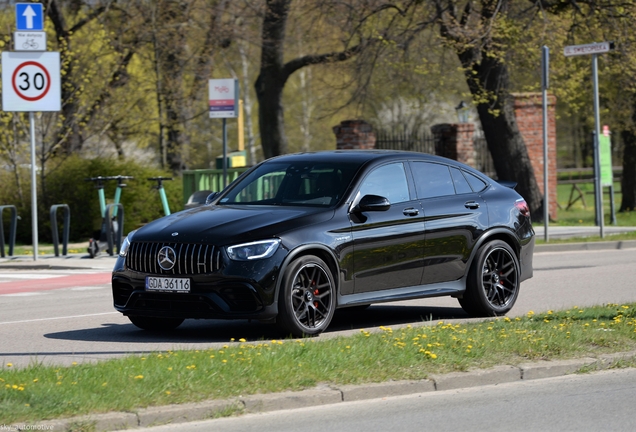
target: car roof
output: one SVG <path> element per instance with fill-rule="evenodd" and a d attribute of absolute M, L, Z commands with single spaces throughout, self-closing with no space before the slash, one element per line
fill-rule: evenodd
<path fill-rule="evenodd" d="M 283 155 L 274 157 L 263 162 L 265 163 L 272 161 L 283 161 L 287 162 L 312 160 L 318 162 L 349 162 L 358 163 L 362 165 L 372 161 L 409 160 L 417 160 L 442 163 L 455 166 L 472 172 L 482 177 L 488 177 L 474 168 L 454 160 L 439 156 L 425 153 L 395 150 L 369 149 L 367 150 L 330 150 L 310 152 L 303 152 Z"/>

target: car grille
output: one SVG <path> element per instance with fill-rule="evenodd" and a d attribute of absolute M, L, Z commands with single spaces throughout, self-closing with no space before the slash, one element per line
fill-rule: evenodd
<path fill-rule="evenodd" d="M 132 242 L 126 256 L 126 267 L 131 270 L 139 272 L 163 275 L 180 275 L 207 274 L 216 272 L 220 267 L 220 250 L 212 245 L 198 244 L 166 243 L 156 242 Z M 176 256 L 176 261 L 174 267 L 169 270 L 165 270 L 160 267 L 158 261 L 158 253 L 164 246 L 168 246 L 174 249 Z"/>

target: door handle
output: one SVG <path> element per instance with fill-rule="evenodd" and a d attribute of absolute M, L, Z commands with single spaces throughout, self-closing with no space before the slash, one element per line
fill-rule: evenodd
<path fill-rule="evenodd" d="M 414 208 L 408 208 L 403 210 L 403 214 L 406 216 L 416 216 L 419 214 L 419 210 L 418 210 Z"/>
<path fill-rule="evenodd" d="M 478 203 L 474 201 L 469 201 L 465 203 L 465 207 L 469 209 L 477 209 L 480 207 Z"/>

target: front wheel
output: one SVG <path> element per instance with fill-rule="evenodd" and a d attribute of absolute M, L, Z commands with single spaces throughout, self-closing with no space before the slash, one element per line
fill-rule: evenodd
<path fill-rule="evenodd" d="M 279 300 L 279 315 L 277 321 L 283 330 L 296 337 L 317 335 L 327 328 L 334 314 L 336 303 L 336 292 L 334 279 L 326 263 L 318 257 L 309 255 L 294 260 L 284 273 Z"/>
<path fill-rule="evenodd" d="M 506 243 L 500 240 L 495 240 L 484 245 L 479 249 L 470 269 L 468 276 L 466 290 L 463 297 L 459 299 L 460 304 L 467 313 L 474 316 L 496 316 L 503 315 L 511 310 L 518 296 L 520 286 L 519 277 L 520 272 L 518 260 L 512 248 Z"/>
<path fill-rule="evenodd" d="M 167 331 L 175 329 L 183 323 L 184 319 L 174 318 L 147 317 L 145 316 L 128 316 L 129 320 L 136 326 L 144 330 L 153 331 Z"/>

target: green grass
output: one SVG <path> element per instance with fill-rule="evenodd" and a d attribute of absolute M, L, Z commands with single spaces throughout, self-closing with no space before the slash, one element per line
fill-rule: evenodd
<path fill-rule="evenodd" d="M 0 368 L 0 416 L 4 423 L 28 422 L 93 413 L 116 411 L 133 411 L 142 407 L 226 398 L 234 396 L 309 388 L 323 382 L 339 385 L 426 378 L 432 374 L 540 360 L 572 358 L 636 349 L 636 304 L 612 305 L 584 308 L 575 307 L 565 311 L 536 314 L 531 311 L 521 318 L 502 318 L 480 322 L 457 323 L 437 322 L 395 329 L 384 327 L 373 333 L 362 330 L 355 336 L 320 340 L 313 339 L 249 342 L 239 339 L 219 349 L 159 352 L 142 356 L 130 356 L 94 364 L 78 364 L 68 367 L 53 367 L 36 364 L 19 369 L 7 364 Z"/>
<path fill-rule="evenodd" d="M 557 221 L 550 224 L 558 226 L 595 226 L 595 200 L 593 192 L 594 188 L 592 183 L 582 183 L 577 185 L 580 189 L 585 199 L 585 206 L 580 198 L 568 209 L 568 203 L 570 199 L 570 194 L 572 190 L 572 185 L 568 184 L 559 184 L 557 187 L 557 201 L 560 207 L 558 210 Z M 618 226 L 636 226 L 636 211 L 624 212 L 617 212 L 620 208 L 622 197 L 620 190 L 620 183 L 615 183 L 614 186 L 615 193 L 614 198 L 616 221 Z M 605 225 L 611 225 L 611 211 L 610 196 L 608 192 L 609 188 L 605 187 L 603 196 L 604 218 Z M 574 198 L 579 193 L 575 191 Z"/>

